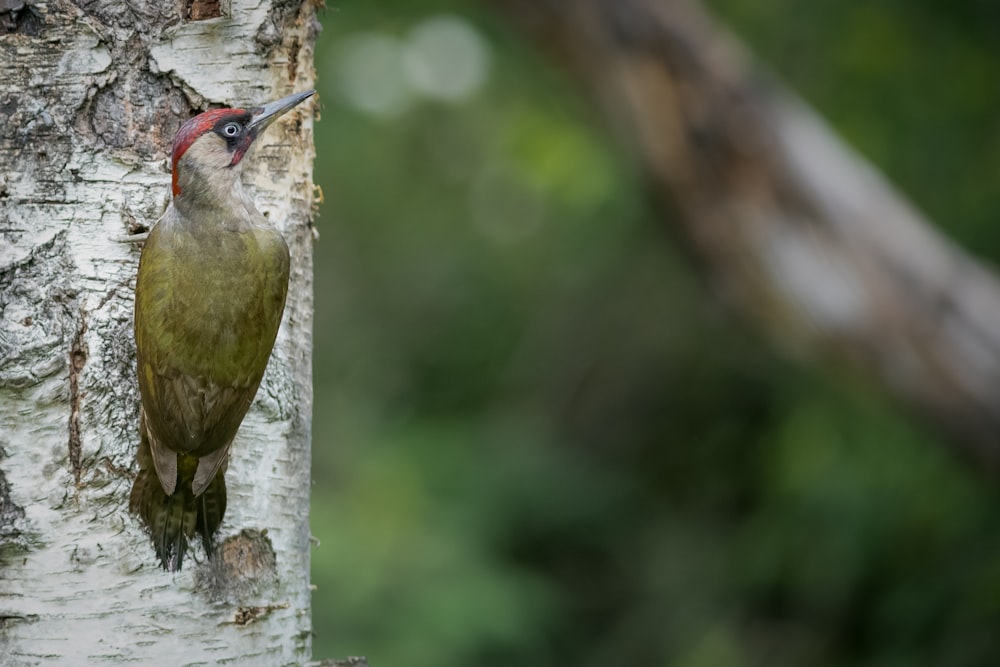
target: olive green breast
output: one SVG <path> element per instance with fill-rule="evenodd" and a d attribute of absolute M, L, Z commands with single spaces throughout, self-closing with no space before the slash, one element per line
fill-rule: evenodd
<path fill-rule="evenodd" d="M 160 223 L 153 229 L 143 249 L 136 286 L 136 337 L 140 354 L 155 366 L 189 375 L 206 377 L 221 385 L 251 383 L 263 373 L 279 326 L 287 291 L 289 264 L 287 246 L 275 229 L 253 227 L 243 231 L 218 230 L 210 233 Z"/>

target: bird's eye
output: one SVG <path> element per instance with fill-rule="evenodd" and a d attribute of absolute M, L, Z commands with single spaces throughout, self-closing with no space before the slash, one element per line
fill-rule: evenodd
<path fill-rule="evenodd" d="M 241 126 L 237 123 L 229 123 L 223 127 L 223 134 L 228 137 L 234 137 L 238 135 L 241 131 Z"/>

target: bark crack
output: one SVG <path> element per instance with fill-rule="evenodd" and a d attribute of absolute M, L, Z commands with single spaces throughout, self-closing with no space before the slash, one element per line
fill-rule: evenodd
<path fill-rule="evenodd" d="M 38 614 L 0 614 L 0 630 L 4 629 L 14 622 L 33 622 L 39 619 Z"/>
<path fill-rule="evenodd" d="M 246 626 L 274 611 L 289 608 L 290 604 L 286 602 L 279 604 L 275 604 L 264 606 L 250 606 L 238 608 L 233 621 L 236 626 Z"/>
<path fill-rule="evenodd" d="M 69 356 L 70 363 L 69 374 L 70 403 L 69 432 L 69 457 L 76 486 L 80 487 L 82 472 L 82 446 L 79 421 L 81 402 L 81 393 L 79 387 L 79 377 L 86 364 L 88 354 L 84 338 L 87 328 L 85 316 L 81 310 L 80 325 L 72 341 Z"/>
<path fill-rule="evenodd" d="M 4 471 L 0 468 L 0 553 L 7 545 L 17 545 L 22 533 L 21 526 L 25 518 L 24 509 L 12 501 L 10 495 L 10 488 Z M 0 616 L 0 628 L 4 619 Z"/>

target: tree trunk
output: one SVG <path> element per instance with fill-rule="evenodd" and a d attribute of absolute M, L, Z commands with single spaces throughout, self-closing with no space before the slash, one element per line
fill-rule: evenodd
<path fill-rule="evenodd" d="M 714 287 L 785 347 L 838 366 L 846 362 L 862 375 L 873 378 L 915 412 L 930 419 L 985 471 L 1000 474 L 1000 286 L 994 274 L 936 232 L 871 166 L 845 146 L 813 112 L 762 73 L 738 45 L 689 0 L 493 0 L 566 63 L 597 102 L 643 166 L 653 193 L 670 211 L 664 218 L 678 230 Z"/>
<path fill-rule="evenodd" d="M 212 105 L 255 105 L 313 85 L 314 6 L 307 0 L 75 0 L 0 0 L 0 430 L 0 665 L 188 664 L 301 665 L 310 660 L 309 525 L 312 287 L 312 117 L 307 104 L 266 132 L 247 161 L 246 176 L 260 209 L 283 231 L 292 253 L 292 276 L 284 319 L 264 382 L 235 442 L 227 478 L 229 503 L 216 558 L 207 563 L 198 549 L 184 571 L 175 575 L 161 571 L 148 538 L 127 509 L 137 441 L 138 398 L 132 329 L 133 294 L 139 247 L 120 238 L 149 228 L 166 207 L 169 194 L 168 152 L 174 134 L 187 117 Z"/>

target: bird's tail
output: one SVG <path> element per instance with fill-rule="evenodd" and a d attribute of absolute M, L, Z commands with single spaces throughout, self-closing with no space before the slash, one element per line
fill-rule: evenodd
<path fill-rule="evenodd" d="M 181 569 L 189 541 L 196 535 L 200 535 L 207 554 L 211 556 L 214 545 L 214 536 L 224 516 L 226 504 L 226 495 L 224 471 L 220 469 L 201 495 L 194 496 L 191 486 L 198 459 L 189 455 L 178 454 L 177 484 L 174 493 L 168 496 L 164 491 L 153 466 L 140 455 L 140 470 L 132 488 L 129 507 L 131 512 L 139 517 L 151 536 L 154 548 L 164 570 L 177 571 Z"/>

